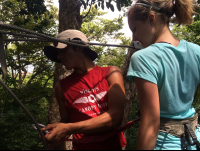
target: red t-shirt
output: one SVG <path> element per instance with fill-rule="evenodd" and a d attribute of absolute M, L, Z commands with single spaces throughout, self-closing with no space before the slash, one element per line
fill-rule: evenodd
<path fill-rule="evenodd" d="M 60 84 L 65 98 L 65 105 L 69 113 L 70 119 L 70 123 L 73 123 L 90 119 L 98 116 L 109 110 L 108 109 L 108 94 L 107 94 L 109 89 L 108 78 L 110 67 L 102 67 L 96 66 L 91 70 L 83 75 L 73 73 L 69 76 L 64 79 L 60 80 Z M 123 132 L 116 134 L 105 140 L 100 142 L 96 141 L 91 143 L 83 143 L 73 142 L 74 149 L 79 150 L 100 150 L 120 149 L 126 145 L 126 141 L 122 133 Z M 79 139 L 84 137 L 88 137 L 97 136 L 101 138 L 113 131 L 105 131 L 105 132 L 89 134 L 73 134 L 74 139 Z"/>

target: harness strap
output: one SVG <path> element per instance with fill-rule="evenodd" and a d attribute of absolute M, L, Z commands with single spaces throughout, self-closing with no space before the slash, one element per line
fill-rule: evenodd
<path fill-rule="evenodd" d="M 200 145 L 199 141 L 198 141 L 196 136 L 194 132 L 189 124 L 185 124 L 185 125 L 187 129 L 188 133 L 186 133 L 187 138 L 187 142 L 188 141 L 191 146 L 192 144 L 192 146 L 196 144 L 197 150 L 200 150 Z M 193 142 L 191 141 L 190 136 L 192 137 Z"/>
<path fill-rule="evenodd" d="M 200 144 L 198 140 L 196 146 L 198 151 L 199 149 L 200 151 Z"/>
<path fill-rule="evenodd" d="M 182 150 L 187 150 L 187 146 L 185 141 L 187 140 L 191 146 L 196 145 L 198 151 L 199 149 L 200 151 L 200 144 L 195 133 L 197 127 L 198 119 L 198 114 L 196 114 L 192 117 L 181 120 L 177 120 L 161 118 L 160 131 L 167 133 L 180 138 L 181 140 L 181 144 Z M 192 141 L 191 139 L 192 137 Z"/>
<path fill-rule="evenodd" d="M 188 150 L 187 147 L 184 137 L 184 135 L 181 135 L 181 144 L 182 150 Z"/>
<path fill-rule="evenodd" d="M 188 141 L 190 144 L 191 146 L 192 144 L 192 146 L 196 144 L 197 142 L 198 141 L 196 136 L 194 132 L 189 124 L 185 124 L 185 125 L 187 132 L 185 133 L 186 135 L 186 137 Z M 190 136 L 192 137 L 193 142 L 191 141 Z"/>
<path fill-rule="evenodd" d="M 181 138 L 181 135 L 185 133 L 186 133 L 188 132 L 184 130 L 188 127 L 186 127 L 185 124 L 189 124 L 194 133 L 196 131 L 198 120 L 198 115 L 197 113 L 192 117 L 181 120 L 177 119 L 176 120 L 172 119 L 164 118 L 160 118 L 160 131 L 170 134 L 177 137 Z M 184 136 L 185 138 L 185 135 Z"/>

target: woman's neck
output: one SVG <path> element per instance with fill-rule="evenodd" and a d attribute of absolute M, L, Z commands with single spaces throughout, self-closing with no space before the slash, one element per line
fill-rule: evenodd
<path fill-rule="evenodd" d="M 172 45 L 176 47 L 178 47 L 178 46 L 180 42 L 180 40 L 175 37 L 170 30 L 168 26 L 164 26 L 164 29 L 163 27 L 162 31 L 160 35 L 155 42 L 155 43 L 162 42 L 170 43 Z"/>

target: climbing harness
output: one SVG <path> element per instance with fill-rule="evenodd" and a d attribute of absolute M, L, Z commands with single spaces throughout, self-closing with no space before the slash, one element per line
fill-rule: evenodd
<path fill-rule="evenodd" d="M 161 132 L 165 133 L 170 134 L 176 137 L 179 137 L 181 142 L 181 146 L 182 150 L 188 150 L 186 143 L 186 139 L 191 146 L 196 145 L 198 151 L 199 149 L 200 151 L 200 144 L 198 140 L 197 139 L 197 135 L 196 137 L 195 132 L 197 128 L 198 126 L 199 128 L 198 121 L 198 113 L 197 113 L 192 117 L 184 119 L 173 119 L 165 118 L 161 117 L 160 120 L 160 127 L 159 132 Z M 139 118 L 135 120 L 139 120 L 137 122 L 141 119 L 139 114 Z M 138 110 L 138 114 L 140 111 L 141 110 Z M 139 108 L 139 103 L 138 106 Z M 192 138 L 192 142 L 191 140 Z"/>
<path fill-rule="evenodd" d="M 66 44 L 79 47 L 89 47 L 89 45 L 109 46 L 112 47 L 119 47 L 132 48 L 137 50 L 142 49 L 142 47 L 140 43 L 136 41 L 133 41 L 130 46 L 111 44 L 91 43 L 92 42 L 87 43 L 80 41 L 68 39 L 69 40 L 62 40 L 39 33 L 29 30 L 12 25 L 4 24 L 4 23 L 0 21 L 0 62 L 1 66 L 4 76 L 4 80 L 6 79 L 7 73 L 7 68 L 5 52 L 4 47 L 4 42 L 19 41 L 25 41 L 44 42 L 52 42 L 56 43 L 60 42 Z M 17 101 L 22 108 L 32 120 L 34 123 L 34 128 L 38 130 L 41 136 L 44 145 L 46 150 L 48 150 L 48 149 L 44 136 L 43 131 L 42 133 L 40 129 L 43 125 L 37 123 L 35 119 L 21 102 L 10 89 L 6 86 L 4 82 L 0 79 L 0 83 L 9 94 L 13 97 L 15 101 Z M 123 127 L 113 132 L 104 137 L 104 139 L 109 137 L 113 135 L 127 127 L 131 127 L 137 121 L 132 121 L 128 123 Z M 3 39 L 3 34 L 13 35 L 17 36 L 26 37 L 26 39 Z M 63 140 L 66 141 L 73 141 L 86 142 L 94 140 L 94 138 L 83 138 L 83 140 L 67 139 Z M 19 31 L 24 33 L 20 33 L 19 33 L 1 30 L 2 29 L 6 29 Z M 29 33 L 27 34 L 23 34 L 25 33 Z"/>
<path fill-rule="evenodd" d="M 186 139 L 191 146 L 197 145 L 196 146 L 198 151 L 199 149 L 200 151 L 200 143 L 197 139 L 197 135 L 196 137 L 195 132 L 197 128 L 198 126 L 199 128 L 198 121 L 198 113 L 197 113 L 192 117 L 181 120 L 177 120 L 165 118 L 160 117 L 160 127 L 159 132 L 162 132 L 173 135 L 174 136 L 179 137 L 181 142 L 181 146 L 182 150 L 188 150 L 186 143 Z M 136 125 L 141 119 L 140 117 L 132 121 L 132 126 L 138 127 L 140 126 Z M 127 122 L 127 129 L 131 127 L 130 123 L 128 124 Z M 126 127 L 125 125 L 124 127 Z M 191 140 L 192 138 L 192 142 Z"/>
<path fill-rule="evenodd" d="M 189 141 L 188 142 L 191 146 L 196 145 L 198 151 L 200 148 L 200 144 L 198 140 L 197 139 L 197 135 L 196 137 L 195 132 L 197 128 L 198 119 L 198 115 L 197 113 L 192 117 L 181 120 L 177 120 L 164 118 L 160 118 L 160 132 L 162 132 L 173 135 L 174 136 L 179 137 L 181 140 L 181 146 L 183 150 L 187 150 L 187 148 L 185 140 Z M 191 140 L 192 138 L 192 142 Z"/>

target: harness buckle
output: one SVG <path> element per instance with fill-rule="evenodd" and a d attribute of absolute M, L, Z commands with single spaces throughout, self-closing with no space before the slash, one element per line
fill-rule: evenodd
<path fill-rule="evenodd" d="M 190 125 L 191 124 L 184 124 L 187 130 L 186 134 L 188 142 L 191 144 L 189 145 L 193 145 L 192 146 L 196 144 L 197 142 L 197 138 L 195 134 Z M 191 141 L 190 136 L 192 137 L 193 142 Z M 188 133 L 187 134 L 187 132 L 188 132 Z"/>

